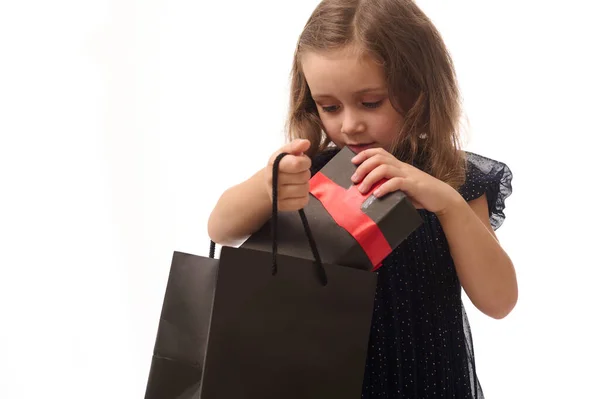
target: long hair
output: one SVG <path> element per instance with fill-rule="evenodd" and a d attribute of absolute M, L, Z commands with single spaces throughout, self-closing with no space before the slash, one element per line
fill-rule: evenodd
<path fill-rule="evenodd" d="M 404 117 L 404 123 L 399 130 L 391 150 L 397 158 L 405 162 L 415 164 L 428 173 L 456 188 L 463 184 L 465 179 L 465 156 L 460 147 L 459 123 L 461 114 L 461 103 L 453 62 L 439 33 L 431 21 L 412 0 L 323 0 L 313 12 L 299 37 L 292 67 L 289 114 L 286 125 L 287 139 L 304 138 L 311 140 L 310 156 L 325 149 L 330 143 L 323 130 L 316 106 L 302 70 L 301 57 L 306 52 L 320 52 L 353 46 L 380 62 L 384 69 L 392 106 Z"/>

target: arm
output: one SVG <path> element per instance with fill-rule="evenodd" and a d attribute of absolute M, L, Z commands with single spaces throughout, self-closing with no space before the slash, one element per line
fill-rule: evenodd
<path fill-rule="evenodd" d="M 208 226 L 208 234 L 212 241 L 221 245 L 234 246 L 240 244 L 251 234 L 258 230 L 270 218 L 272 203 L 268 192 L 264 186 L 264 170 L 261 170 L 244 182 L 230 188 L 223 193 L 209 217 Z"/>
<path fill-rule="evenodd" d="M 442 212 L 438 217 L 445 233 L 461 284 L 472 302 L 480 311 L 493 318 L 500 319 L 508 315 L 516 305 L 518 294 L 518 289 L 515 271 L 511 260 L 500 245 L 490 224 L 487 201 L 485 195 L 467 203 L 457 192 L 451 206 Z"/>
<path fill-rule="evenodd" d="M 308 203 L 311 159 L 303 153 L 310 148 L 310 142 L 306 140 L 294 140 L 283 147 L 272 155 L 266 167 L 262 169 L 244 182 L 225 191 L 219 199 L 209 218 L 208 225 L 208 234 L 212 241 L 221 245 L 234 246 L 244 241 L 250 235 L 257 231 L 270 218 L 272 209 L 272 178 L 273 162 L 279 153 L 284 152 L 290 155 L 283 158 L 279 165 L 278 176 L 278 210 L 283 211 L 289 211 L 301 209 Z"/>
<path fill-rule="evenodd" d="M 352 162 L 359 165 L 352 179 L 356 184 L 360 182 L 359 191 L 366 193 L 372 185 L 384 178 L 390 179 L 374 192 L 375 196 L 379 197 L 399 189 L 407 194 L 414 204 L 436 214 L 444 230 L 462 287 L 476 307 L 488 316 L 499 319 L 507 316 L 516 304 L 518 294 L 515 272 L 511 261 L 498 242 L 490 224 L 488 207 L 485 195 L 468 203 L 463 198 L 460 193 L 449 185 L 413 166 L 400 161 L 383 149 L 375 148 L 363 151 L 353 158 Z"/>

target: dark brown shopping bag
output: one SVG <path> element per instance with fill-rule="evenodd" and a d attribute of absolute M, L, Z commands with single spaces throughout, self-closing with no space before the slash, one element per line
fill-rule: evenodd
<path fill-rule="evenodd" d="M 184 399 L 191 398 L 214 399 L 269 399 L 360 398 L 376 284 L 376 274 L 363 270 L 322 263 L 304 213 L 299 211 L 313 255 L 313 260 L 277 254 L 277 228 L 273 229 L 273 252 L 223 246 L 219 260 L 176 252 L 173 257 L 146 392 L 145 399 Z M 277 188 L 277 166 L 283 155 L 275 161 L 273 181 Z M 274 204 L 273 226 L 277 226 L 277 211 Z"/>

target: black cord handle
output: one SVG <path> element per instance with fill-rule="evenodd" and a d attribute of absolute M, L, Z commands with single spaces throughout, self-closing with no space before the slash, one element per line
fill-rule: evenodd
<path fill-rule="evenodd" d="M 278 177 L 279 165 L 282 159 L 289 154 L 285 153 L 280 153 L 273 162 L 272 189 L 273 196 L 272 205 L 272 241 L 273 245 L 272 252 L 273 261 L 272 268 L 272 273 L 274 276 L 277 272 L 277 260 L 276 262 L 278 236 L 277 232 L 278 222 L 278 194 L 277 190 L 278 184 Z M 317 275 L 322 285 L 325 286 L 328 282 L 324 267 L 313 236 L 303 209 L 298 210 L 304 229 L 310 245 L 312 253 L 315 259 L 317 271 Z"/>
<path fill-rule="evenodd" d="M 215 256 L 215 250 L 216 244 L 211 239 L 210 243 L 209 256 L 210 258 L 214 258 Z"/>
<path fill-rule="evenodd" d="M 272 207 L 271 229 L 272 235 L 272 275 L 276 275 L 278 270 L 277 259 L 278 229 L 278 190 L 279 164 L 284 157 L 289 154 L 285 153 L 280 153 L 274 161 L 272 172 L 272 196 L 273 194 Z M 325 269 L 318 251 L 317 246 L 306 216 L 304 210 L 300 209 L 298 211 L 315 261 L 317 276 L 323 286 L 327 285 L 328 281 Z M 214 259 L 215 249 L 215 243 L 211 240 L 209 256 Z"/>

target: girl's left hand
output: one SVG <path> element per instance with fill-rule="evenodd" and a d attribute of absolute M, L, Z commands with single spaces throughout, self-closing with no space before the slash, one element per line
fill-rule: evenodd
<path fill-rule="evenodd" d="M 352 159 L 353 164 L 359 165 L 351 180 L 356 184 L 360 183 L 359 189 L 360 193 L 368 193 L 374 184 L 385 178 L 389 180 L 382 184 L 373 194 L 377 197 L 381 197 L 388 193 L 399 190 L 405 193 L 413 203 L 416 208 L 422 208 L 439 215 L 444 213 L 457 201 L 462 198 L 455 189 L 449 185 L 409 164 L 402 162 L 388 152 L 381 148 L 371 148 L 361 152 Z"/>

